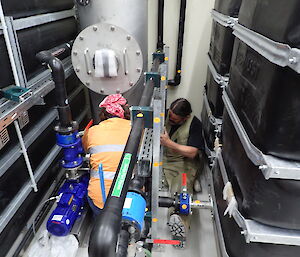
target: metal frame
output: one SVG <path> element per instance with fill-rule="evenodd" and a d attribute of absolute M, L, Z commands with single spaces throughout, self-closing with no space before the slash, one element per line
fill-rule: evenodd
<path fill-rule="evenodd" d="M 274 178 L 279 179 L 285 179 L 300 180 L 300 162 L 289 161 L 272 156 L 263 154 L 260 150 L 253 145 L 248 136 L 228 96 L 226 91 L 224 91 L 222 96 L 224 103 L 226 110 L 227 108 L 228 113 L 237 133 L 242 144 L 248 157 L 255 165 L 259 167 L 263 174 L 266 179 Z"/>
<path fill-rule="evenodd" d="M 44 14 L 32 16 L 24 18 L 13 20 L 13 23 L 15 30 L 21 30 L 32 27 L 52 22 L 68 18 L 74 16 L 75 16 L 75 8 L 58 12 Z M 2 28 L 4 27 L 0 26 L 0 30 L 4 29 Z M 14 19 L 11 17 L 10 17 L 10 18 Z"/>
<path fill-rule="evenodd" d="M 153 109 L 153 132 L 152 141 L 153 149 L 152 156 L 153 154 L 152 171 L 152 195 L 151 210 L 152 214 L 151 235 L 152 239 L 163 238 L 160 235 L 159 208 L 158 201 L 159 197 L 159 193 L 162 187 L 162 179 L 163 171 L 162 167 L 163 163 L 163 148 L 160 143 L 160 136 L 164 128 L 165 118 L 166 94 L 168 79 L 167 75 L 168 73 L 168 51 L 165 56 L 165 62 L 160 65 L 159 70 L 161 77 L 160 84 L 160 88 L 156 88 L 154 92 Z M 155 245 L 156 249 L 160 249 L 161 245 Z"/>
<path fill-rule="evenodd" d="M 1 130 L 5 128 L 18 118 L 20 114 L 29 109 L 33 106 L 40 103 L 43 97 L 47 95 L 55 86 L 53 81 L 51 78 L 51 74 L 49 70 L 47 70 L 30 80 L 28 84 L 29 84 L 28 88 L 32 90 L 33 94 L 22 102 L 18 103 L 11 101 L 2 99 L 0 102 L 0 128 Z M 70 57 L 67 57 L 63 62 L 65 69 L 65 74 L 67 79 L 72 73 L 73 69 Z"/>
<path fill-rule="evenodd" d="M 217 235 L 218 240 L 217 243 L 219 247 L 220 253 L 222 257 L 229 257 L 228 253 L 227 252 L 225 243 L 222 229 L 219 215 L 217 207 L 217 203 L 215 195 L 212 173 L 211 172 L 207 172 L 208 177 L 210 184 L 209 188 L 211 197 L 213 202 L 213 216 L 215 228 L 215 231 Z"/>
<path fill-rule="evenodd" d="M 162 158 L 161 153 L 162 147 L 160 144 L 160 135 L 162 131 L 164 120 L 165 119 L 160 116 L 162 107 L 161 100 L 154 99 L 153 104 L 153 115 L 154 119 L 157 119 L 157 122 L 153 122 L 153 153 L 152 176 L 152 200 L 151 204 L 152 218 L 151 235 L 153 240 L 159 238 L 159 229 L 160 231 L 159 224 L 158 210 L 159 206 L 158 203 L 159 193 L 160 181 L 162 169 Z"/>
<path fill-rule="evenodd" d="M 153 133 L 153 129 L 149 128 L 145 128 L 142 140 L 141 142 L 142 142 L 138 156 L 138 175 L 143 177 L 143 176 L 147 177 L 148 175 L 151 176 L 152 157 L 152 143 Z M 143 170 L 140 168 L 143 168 L 139 165 L 144 161 L 148 161 L 149 163 L 149 173 L 151 174 L 144 174 Z"/>
<path fill-rule="evenodd" d="M 28 148 L 38 137 L 51 123 L 57 116 L 57 112 L 56 110 L 52 110 L 44 116 L 40 121 L 39 123 L 35 125 L 30 132 L 23 137 L 24 139 L 25 147 Z M 6 155 L 0 159 L 0 178 L 2 177 L 9 168 L 21 155 L 20 147 L 21 146 L 17 145 L 16 146 L 6 153 Z"/>
<path fill-rule="evenodd" d="M 28 148 L 43 132 L 58 116 L 57 110 L 56 109 L 52 109 L 44 116 L 24 137 L 23 135 L 24 143 L 25 147 Z M 4 157 L 0 159 L 0 178 L 1 178 L 13 163 L 20 157 L 22 153 L 20 149 L 19 145 L 17 145 L 9 151 Z M 84 86 L 82 85 L 74 90 L 71 94 L 69 98 L 70 101 L 76 97 L 83 89 L 84 91 Z"/>
<path fill-rule="evenodd" d="M 11 66 L 14 78 L 16 85 L 20 85 L 19 76 L 17 71 L 15 57 L 12 48 L 11 41 L 10 43 L 11 37 L 12 35 L 10 34 L 7 26 L 5 17 L 4 15 L 1 0 L 0 3 L 0 19 L 4 36 L 5 41 Z"/>
<path fill-rule="evenodd" d="M 298 73 L 300 73 L 300 49 L 292 48 L 287 44 L 280 43 L 272 40 L 243 26 L 237 23 L 233 27 L 234 30 L 233 34 L 242 41 L 261 55 L 267 59 L 271 62 L 282 67 L 289 67 Z"/>
<path fill-rule="evenodd" d="M 32 191 L 32 186 L 30 181 L 28 181 L 9 204 L 2 214 L 0 216 L 0 235 L 4 229 L 10 221 L 22 204 Z M 39 181 L 53 162 L 53 161 L 61 151 L 61 147 L 55 145 L 50 151 L 49 153 L 44 159 L 35 171 L 34 174 L 34 178 L 37 183 L 39 182 Z M 86 116 L 88 112 L 88 108 L 86 108 L 76 120 L 81 121 L 82 121 L 85 116 Z"/>
<path fill-rule="evenodd" d="M 213 116 L 207 97 L 206 92 L 204 92 L 203 97 L 203 99 L 207 113 L 207 114 L 209 118 L 211 123 L 216 127 L 216 131 L 214 132 L 220 132 L 219 127 L 222 126 L 222 119 L 217 118 Z"/>
<path fill-rule="evenodd" d="M 219 84 L 222 89 L 227 87 L 229 82 L 229 76 L 223 76 L 218 73 L 215 68 L 208 54 L 208 66 L 210 71 L 213 76 L 214 79 L 217 84 Z"/>
<path fill-rule="evenodd" d="M 300 231 L 288 229 L 284 229 L 265 225 L 249 219 L 245 219 L 239 211 L 237 206 L 233 211 L 233 217 L 235 221 L 242 230 L 242 233 L 245 237 L 246 243 L 264 243 L 285 245 L 289 245 L 300 246 Z M 220 149 L 217 153 L 217 158 L 220 168 L 224 184 L 225 186 L 229 181 L 224 163 Z"/>
<path fill-rule="evenodd" d="M 16 30 L 14 26 L 13 19 L 12 17 L 5 17 L 6 26 L 8 34 L 9 40 L 5 42 L 10 44 L 14 60 L 15 66 L 17 73 L 18 77 L 18 81 L 14 81 L 16 82 L 16 86 L 27 87 L 27 79 L 23 62 L 20 48 L 17 35 Z"/>
<path fill-rule="evenodd" d="M 213 19 L 214 20 L 220 24 L 225 27 L 233 28 L 236 23 L 238 22 L 238 18 L 236 18 L 229 16 L 223 14 L 216 11 L 217 10 L 212 10 L 211 13 L 211 15 Z"/>

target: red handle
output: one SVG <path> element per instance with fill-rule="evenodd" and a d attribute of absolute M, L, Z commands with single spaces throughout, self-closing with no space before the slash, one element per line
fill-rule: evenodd
<path fill-rule="evenodd" d="M 183 173 L 182 176 L 182 186 L 185 187 L 187 186 L 187 180 L 186 173 Z"/>
<path fill-rule="evenodd" d="M 86 131 L 87 130 L 93 125 L 93 119 L 91 120 L 90 121 L 87 125 L 84 130 Z"/>

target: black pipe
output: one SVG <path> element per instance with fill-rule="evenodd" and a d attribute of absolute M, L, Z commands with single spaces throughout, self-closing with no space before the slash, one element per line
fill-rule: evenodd
<path fill-rule="evenodd" d="M 163 29 L 164 23 L 164 0 L 158 0 L 158 31 L 157 46 L 157 50 L 162 51 L 164 46 L 163 39 L 164 27 Z"/>
<path fill-rule="evenodd" d="M 178 86 L 181 82 L 181 76 L 182 56 L 183 49 L 184 33 L 185 26 L 186 6 L 186 0 L 181 0 L 180 10 L 179 25 L 178 37 L 177 52 L 176 68 L 175 73 L 176 73 L 173 80 L 169 80 L 168 83 L 171 86 Z"/>
<path fill-rule="evenodd" d="M 104 207 L 100 215 L 96 219 L 94 227 L 91 233 L 89 244 L 89 257 L 116 257 L 116 248 L 119 232 L 120 232 L 122 216 L 122 211 L 125 199 L 127 194 L 130 181 L 136 161 L 138 149 L 144 127 L 144 123 L 143 119 L 136 119 L 133 124 L 127 143 L 120 162 Z M 154 82 L 150 79 L 146 84 L 140 101 L 139 106 L 149 106 L 152 98 L 154 87 Z M 120 188 L 120 193 L 118 196 L 112 195 L 113 190 L 117 183 L 122 176 L 121 174 L 125 174 L 123 177 L 124 184 Z M 125 171 L 121 167 L 125 156 L 131 156 L 128 167 Z"/>
<path fill-rule="evenodd" d="M 160 195 L 159 200 L 159 207 L 167 207 L 165 208 L 175 207 L 176 205 L 176 203 L 175 198 L 167 197 L 161 197 Z"/>
<path fill-rule="evenodd" d="M 128 252 L 127 251 L 130 239 L 130 235 L 128 231 L 124 230 L 121 230 L 119 237 L 118 243 L 117 254 L 116 252 L 116 257 L 127 257 Z"/>
<path fill-rule="evenodd" d="M 62 54 L 66 54 L 70 53 L 71 46 L 69 42 L 65 44 L 47 51 L 43 51 L 39 52 L 36 56 L 41 63 L 46 64 L 50 67 L 53 80 L 55 84 L 55 94 L 58 107 L 57 106 L 59 116 L 60 126 L 59 126 L 62 131 L 74 125 L 72 121 L 71 111 L 68 102 L 66 89 L 65 82 L 65 74 L 63 65 L 61 61 L 56 57 Z"/>

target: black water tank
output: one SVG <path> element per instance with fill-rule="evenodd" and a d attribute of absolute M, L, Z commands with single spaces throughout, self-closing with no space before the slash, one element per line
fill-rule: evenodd
<path fill-rule="evenodd" d="M 3 88 L 8 86 L 14 84 L 14 80 L 12 71 L 6 46 L 5 42 L 4 37 L 3 35 L 0 35 L 0 57 L 1 63 L 0 82 L 0 88 Z"/>
<path fill-rule="evenodd" d="M 270 62 L 238 39 L 236 39 L 234 49 L 231 67 L 230 80 L 228 90 L 228 94 L 247 133 L 254 144 L 265 153 L 284 158 L 295 160 L 300 160 L 300 139 L 299 135 L 300 127 L 300 117 L 299 113 L 300 107 L 300 75 L 291 69 L 280 67 Z"/>
<path fill-rule="evenodd" d="M 15 18 L 25 17 L 34 15 L 47 13 L 52 12 L 59 11 L 67 9 L 71 9 L 74 5 L 74 1 L 72 0 L 21 0 L 23 1 L 17 0 L 4 0 L 2 2 L 4 14 L 7 16 L 12 16 Z"/>
<path fill-rule="evenodd" d="M 277 257 L 298 257 L 299 255 L 300 247 L 294 246 L 281 245 L 262 243 L 246 243 L 245 237 L 241 234 L 242 230 L 236 223 L 232 217 L 230 219 L 228 215 L 224 216 L 224 212 L 227 207 L 227 203 L 223 199 L 223 191 L 224 185 L 222 177 L 218 163 L 213 169 L 213 174 L 214 188 L 218 212 L 218 215 L 220 220 L 227 253 L 231 257 L 270 257 L 268 256 Z"/>
<path fill-rule="evenodd" d="M 251 160 L 247 156 L 236 131 L 226 110 L 224 111 L 222 132 L 223 140 L 223 148 L 222 153 L 229 177 L 233 184 L 233 188 L 236 193 L 241 213 L 246 217 L 268 225 L 291 229 L 300 229 L 300 221 L 299 217 L 300 209 L 300 181 L 293 180 L 273 179 L 266 180 L 259 168 L 253 164 Z"/>
<path fill-rule="evenodd" d="M 225 15 L 231 16 L 233 17 L 237 17 L 239 12 L 240 7 L 242 0 L 215 0 L 215 4 L 214 9 L 219 12 Z"/>
<path fill-rule="evenodd" d="M 18 37 L 21 53 L 26 74 L 28 79 L 31 78 L 44 68 L 42 66 L 35 56 L 39 51 L 49 49 L 71 40 L 75 39 L 77 32 L 77 21 L 73 18 L 69 18 L 63 20 L 50 23 L 39 26 L 18 31 Z M 6 87 L 14 83 L 13 75 L 11 69 L 10 62 L 8 57 L 6 45 L 3 36 L 0 36 L 0 55 L 1 63 L 0 84 L 0 88 Z"/>
<path fill-rule="evenodd" d="M 203 104 L 201 115 L 201 119 L 203 130 L 203 137 L 205 141 L 208 148 L 212 151 L 214 150 L 214 144 L 216 136 L 215 127 L 210 120 L 210 119 L 207 112 L 206 106 L 207 105 Z"/>
<path fill-rule="evenodd" d="M 300 1 L 296 0 L 264 0 L 260 1 L 256 0 L 247 0 L 242 2 L 239 15 L 239 23 L 245 26 L 250 29 L 255 31 L 275 41 L 288 44 L 292 47 L 300 48 L 300 21 L 299 17 L 300 7 Z"/>
<path fill-rule="evenodd" d="M 224 104 L 222 98 L 222 94 L 223 90 L 221 86 L 215 81 L 213 76 L 209 68 L 208 67 L 207 76 L 207 81 L 205 87 L 207 94 L 208 101 L 213 115 L 214 117 L 221 118 L 223 114 Z"/>
<path fill-rule="evenodd" d="M 73 18 L 69 18 L 63 20 L 50 23 L 42 25 L 37 27 L 21 30 L 18 34 L 19 42 L 24 65 L 26 73 L 30 78 L 38 72 L 42 67 L 40 63 L 35 56 L 39 51 L 51 49 L 52 48 L 75 38 L 77 34 L 77 21 Z"/>

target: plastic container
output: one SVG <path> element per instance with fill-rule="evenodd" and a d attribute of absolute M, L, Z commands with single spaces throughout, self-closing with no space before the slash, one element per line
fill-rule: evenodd
<path fill-rule="evenodd" d="M 209 55 L 216 69 L 219 74 L 224 75 L 229 73 L 232 54 L 234 42 L 234 35 L 231 33 L 233 32 L 231 28 L 227 28 L 221 25 L 215 21 L 213 21 L 212 28 L 211 38 L 209 51 Z"/>
<path fill-rule="evenodd" d="M 15 0 L 6 0 L 2 2 L 4 14 L 7 16 L 13 16 L 14 18 L 18 18 L 41 14 L 52 12 L 59 11 L 67 9 L 71 9 L 74 5 L 74 4 L 73 0 L 50 0 L 52 1 L 46 0 L 21 0 L 23 1 Z"/>
<path fill-rule="evenodd" d="M 213 169 L 213 181 L 218 213 L 220 221 L 227 254 L 230 257 L 265 257 L 269 256 L 276 257 L 298 257 L 299 253 L 300 247 L 294 246 L 281 245 L 262 243 L 246 243 L 245 237 L 241 234 L 242 230 L 236 223 L 233 218 L 229 218 L 229 215 L 224 216 L 224 212 L 227 206 L 227 202 L 223 200 L 223 192 L 224 185 L 221 174 L 220 169 L 218 163 Z"/>
<path fill-rule="evenodd" d="M 298 203 L 300 200 L 300 181 L 281 179 L 272 179 L 266 180 L 259 168 L 253 164 L 251 160 L 247 156 L 242 144 L 227 112 L 228 111 L 224 111 L 222 132 L 223 138 L 223 146 L 222 153 L 227 172 L 231 182 L 239 204 L 239 211 L 246 217 L 268 225 L 284 228 L 300 230 L 300 218 L 299 220 L 300 206 Z"/>
<path fill-rule="evenodd" d="M 243 125 L 249 137 L 253 144 L 266 154 L 270 154 L 281 158 L 285 158 L 293 160 L 300 160 L 300 139 L 299 135 L 300 127 L 300 117 L 299 113 L 300 107 L 300 74 L 298 74 L 290 68 L 283 68 L 271 63 L 238 39 L 236 39 L 232 61 L 228 94 Z"/>
<path fill-rule="evenodd" d="M 300 34 L 299 30 L 300 22 L 299 16 L 300 8 L 300 1 L 296 0 L 265 0 L 261 1 L 253 0 L 247 0 L 242 2 L 239 15 L 239 23 L 245 26 L 250 29 L 255 31 L 275 41 L 288 44 L 292 47 L 300 48 Z"/>
<path fill-rule="evenodd" d="M 203 137 L 205 141 L 208 148 L 212 151 L 214 150 L 214 144 L 216 136 L 215 129 L 215 127 L 210 120 L 207 111 L 206 106 L 207 105 L 203 104 L 201 115 L 201 120 L 203 128 Z"/>
<path fill-rule="evenodd" d="M 206 91 L 207 93 L 207 97 L 212 113 L 214 117 L 221 118 L 223 114 L 224 104 L 222 98 L 222 94 L 223 90 L 219 84 L 215 81 L 208 67 L 207 76 L 207 82 L 205 86 Z"/>
<path fill-rule="evenodd" d="M 239 12 L 240 7 L 242 0 L 215 0 L 215 4 L 214 9 L 219 12 L 226 15 L 234 17 L 237 17 Z"/>
<path fill-rule="evenodd" d="M 63 20 L 50 23 L 46 24 L 40 26 L 19 31 L 18 36 L 24 67 L 28 78 L 30 78 L 42 69 L 42 65 L 37 59 L 35 55 L 39 52 L 43 50 L 47 50 L 55 47 L 61 44 L 69 41 L 76 38 L 77 32 L 77 24 L 75 18 L 69 18 Z"/>

